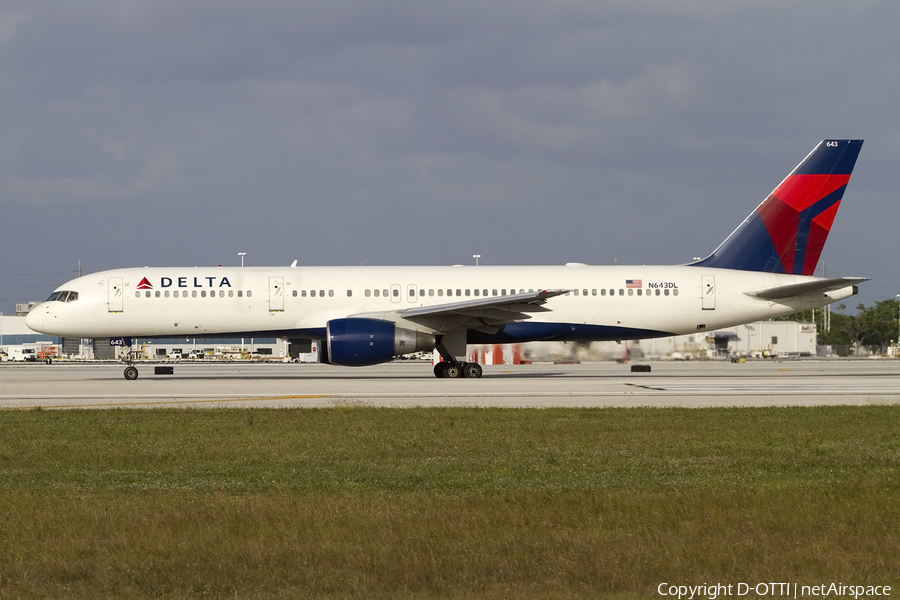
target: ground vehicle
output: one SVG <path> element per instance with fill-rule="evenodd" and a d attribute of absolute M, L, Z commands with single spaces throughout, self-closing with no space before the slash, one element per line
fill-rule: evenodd
<path fill-rule="evenodd" d="M 38 358 L 37 350 L 35 348 L 13 347 L 9 347 L 7 360 L 11 362 L 36 362 Z"/>

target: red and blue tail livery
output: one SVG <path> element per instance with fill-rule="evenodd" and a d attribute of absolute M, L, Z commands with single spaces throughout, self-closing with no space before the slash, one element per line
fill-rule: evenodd
<path fill-rule="evenodd" d="M 710 256 L 691 265 L 706 267 L 800 275 L 813 275 L 864 140 L 832 139 L 820 142 L 813 150 Z"/>

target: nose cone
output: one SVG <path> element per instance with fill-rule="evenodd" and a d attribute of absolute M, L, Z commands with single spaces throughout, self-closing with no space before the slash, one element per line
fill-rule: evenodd
<path fill-rule="evenodd" d="M 38 305 L 31 310 L 25 317 L 25 323 L 28 328 L 34 331 L 42 333 L 44 332 L 44 309 L 43 305 Z"/>

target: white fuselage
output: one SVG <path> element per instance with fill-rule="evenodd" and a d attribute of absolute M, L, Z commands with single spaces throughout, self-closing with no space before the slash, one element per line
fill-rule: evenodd
<path fill-rule="evenodd" d="M 42 303 L 29 314 L 25 323 L 36 331 L 67 337 L 133 337 L 206 336 L 265 332 L 275 337 L 316 337 L 330 320 L 362 315 L 402 315 L 403 309 L 452 303 L 537 290 L 570 290 L 548 300 L 541 311 L 507 329 L 514 334 L 498 341 L 528 341 L 532 339 L 636 339 L 709 330 L 819 307 L 853 295 L 853 287 L 766 302 L 747 293 L 817 279 L 813 277 L 685 266 L 564 266 L 365 267 L 127 268 L 85 275 L 60 286 L 57 290 L 78 293 L 75 301 Z M 574 334 L 548 338 L 541 324 L 565 324 Z M 441 335 L 440 327 L 406 324 L 410 328 Z"/>

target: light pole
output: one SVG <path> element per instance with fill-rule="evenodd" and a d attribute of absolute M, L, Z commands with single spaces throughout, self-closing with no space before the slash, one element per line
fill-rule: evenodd
<path fill-rule="evenodd" d="M 475 266 L 478 266 L 479 262 L 479 260 L 481 257 L 481 255 L 479 254 L 473 254 L 473 258 L 475 258 Z"/>
<path fill-rule="evenodd" d="M 240 256 L 241 260 L 241 267 L 244 267 L 244 258 L 247 254 L 247 252 L 239 252 L 238 255 Z"/>

